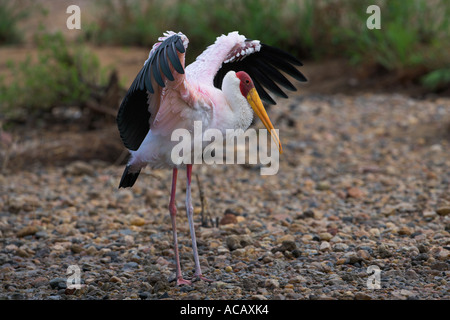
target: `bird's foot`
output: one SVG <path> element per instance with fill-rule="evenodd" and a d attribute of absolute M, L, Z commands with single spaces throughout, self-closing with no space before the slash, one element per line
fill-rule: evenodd
<path fill-rule="evenodd" d="M 176 282 L 177 286 L 184 285 L 190 285 L 193 283 L 189 280 L 186 280 L 181 277 L 178 277 L 176 280 Z"/>
<path fill-rule="evenodd" d="M 214 282 L 214 280 L 209 279 L 205 277 L 201 274 L 200 275 L 196 275 L 194 279 L 192 280 L 194 281 L 198 281 L 202 280 L 206 282 Z"/>

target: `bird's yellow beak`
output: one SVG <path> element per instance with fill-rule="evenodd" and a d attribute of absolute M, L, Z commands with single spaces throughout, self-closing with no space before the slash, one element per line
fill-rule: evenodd
<path fill-rule="evenodd" d="M 247 99 L 252 108 L 256 114 L 261 120 L 266 128 L 270 133 L 273 139 L 278 145 L 280 154 L 282 153 L 282 148 L 281 143 L 277 134 L 269 118 L 260 98 L 255 88 L 253 88 L 248 92 Z"/>

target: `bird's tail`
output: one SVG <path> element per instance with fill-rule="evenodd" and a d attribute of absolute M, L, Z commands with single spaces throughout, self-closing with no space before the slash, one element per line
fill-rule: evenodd
<path fill-rule="evenodd" d="M 130 172 L 130 165 L 127 165 L 125 169 L 124 170 L 119 186 L 119 188 L 123 188 L 132 187 L 136 181 L 140 173 L 140 169 L 136 172 Z"/>

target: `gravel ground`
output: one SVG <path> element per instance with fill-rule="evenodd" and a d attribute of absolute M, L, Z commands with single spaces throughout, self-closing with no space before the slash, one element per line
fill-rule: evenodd
<path fill-rule="evenodd" d="M 46 167 L 0 175 L 0 298 L 5 299 L 297 299 L 450 299 L 450 99 L 415 100 L 399 95 L 320 96 L 311 94 L 294 98 L 269 110 L 272 121 L 279 129 L 284 148 L 278 175 L 261 177 L 258 166 L 240 165 L 196 166 L 211 214 L 221 222 L 218 227 L 197 227 L 199 254 L 204 273 L 213 283 L 198 281 L 189 286 L 176 287 L 173 281 L 175 271 L 170 220 L 167 207 L 172 172 L 144 170 L 133 189 L 117 190 L 123 168 L 102 162 L 74 162 L 64 167 Z M 184 203 L 185 171 L 180 171 L 177 200 L 180 253 L 183 272 L 186 278 L 192 277 L 194 265 Z M 68 268 L 73 265 L 80 267 L 81 289 L 67 289 Z M 200 205 L 198 184 L 194 179 L 193 190 L 196 223 L 200 224 Z M 378 273 L 381 287 L 372 289 L 367 286 Z"/>

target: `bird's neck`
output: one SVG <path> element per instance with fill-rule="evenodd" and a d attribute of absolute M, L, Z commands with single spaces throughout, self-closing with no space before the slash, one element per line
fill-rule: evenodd
<path fill-rule="evenodd" d="M 253 111 L 250 106 L 245 97 L 243 97 L 240 93 L 238 94 L 228 95 L 227 98 L 231 112 L 232 116 L 231 117 L 232 120 L 231 127 L 235 129 L 241 129 L 245 131 L 251 124 L 253 117 Z"/>
<path fill-rule="evenodd" d="M 224 78 L 222 85 L 222 91 L 228 103 L 230 111 L 229 115 L 227 117 L 229 121 L 228 128 L 239 129 L 246 130 L 250 125 L 253 119 L 253 111 L 249 104 L 247 100 L 242 94 L 239 87 L 240 81 L 235 75 L 234 72 L 229 72 Z"/>

